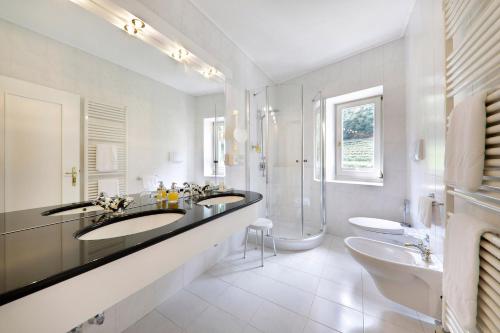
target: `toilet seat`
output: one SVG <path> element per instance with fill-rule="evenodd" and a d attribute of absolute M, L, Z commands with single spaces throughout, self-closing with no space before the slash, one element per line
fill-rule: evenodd
<path fill-rule="evenodd" d="M 354 217 L 349 219 L 349 223 L 350 223 L 358 227 L 367 231 L 379 233 L 389 234 L 396 235 L 400 235 L 404 234 L 404 229 L 400 223 L 392 221 L 380 219 L 363 217 Z"/>

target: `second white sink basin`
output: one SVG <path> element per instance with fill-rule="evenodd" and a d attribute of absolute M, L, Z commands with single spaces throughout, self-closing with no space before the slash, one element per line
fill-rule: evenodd
<path fill-rule="evenodd" d="M 89 231 L 76 237 L 80 240 L 97 240 L 125 236 L 151 230 L 162 227 L 180 220 L 185 214 L 181 212 L 166 212 L 162 213 L 135 217 L 110 223 Z"/>
<path fill-rule="evenodd" d="M 220 204 L 234 203 L 237 202 L 241 201 L 245 199 L 245 197 L 241 195 L 219 195 L 221 196 L 216 196 L 207 198 L 197 202 L 198 205 L 209 206 Z"/>
<path fill-rule="evenodd" d="M 47 215 L 50 216 L 61 216 L 68 215 L 85 213 L 92 212 L 102 211 L 104 210 L 101 206 L 91 205 L 91 206 L 76 208 L 63 211 Z"/>
<path fill-rule="evenodd" d="M 81 203 L 77 203 L 71 204 L 43 212 L 41 216 L 62 216 L 69 215 L 86 213 L 91 212 L 97 212 L 104 211 L 104 208 L 101 207 L 90 202 L 85 202 Z"/>

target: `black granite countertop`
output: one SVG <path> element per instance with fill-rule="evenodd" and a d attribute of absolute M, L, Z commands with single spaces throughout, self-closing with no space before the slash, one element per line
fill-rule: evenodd
<path fill-rule="evenodd" d="M 41 215 L 46 211 L 59 208 L 59 206 L 40 208 L 0 214 L 0 306 L 123 257 L 211 221 L 222 216 L 260 201 L 263 197 L 259 193 L 235 190 L 227 193 L 245 195 L 244 200 L 233 203 L 205 206 L 198 205 L 194 202 L 204 199 L 181 199 L 178 204 L 156 203 L 154 199 L 136 197 L 136 201 L 126 210 L 125 215 L 139 216 L 170 209 L 185 212 L 184 217 L 174 223 L 148 231 L 126 236 L 107 239 L 86 241 L 76 239 L 75 234 L 84 228 L 88 228 L 97 223 L 105 223 L 111 217 L 109 213 L 101 212 L 91 212 L 61 216 L 47 216 Z"/>

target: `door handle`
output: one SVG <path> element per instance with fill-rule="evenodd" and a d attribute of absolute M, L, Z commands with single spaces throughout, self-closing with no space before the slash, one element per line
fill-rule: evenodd
<path fill-rule="evenodd" d="M 72 167 L 72 168 L 71 172 L 66 172 L 65 175 L 71 175 L 72 179 L 72 186 L 76 186 L 77 180 L 78 171 L 77 171 L 76 167 Z"/>

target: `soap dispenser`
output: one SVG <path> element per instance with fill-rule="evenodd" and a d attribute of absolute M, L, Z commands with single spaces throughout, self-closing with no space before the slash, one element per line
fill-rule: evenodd
<path fill-rule="evenodd" d="M 168 200 L 170 203 L 174 203 L 178 202 L 179 196 L 179 195 L 178 191 L 176 187 L 176 182 L 172 183 L 171 188 L 168 193 Z"/>

